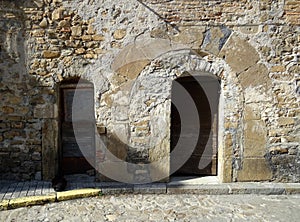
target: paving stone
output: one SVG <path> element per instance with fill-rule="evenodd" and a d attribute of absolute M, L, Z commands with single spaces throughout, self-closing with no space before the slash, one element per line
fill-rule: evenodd
<path fill-rule="evenodd" d="M 134 185 L 133 191 L 135 192 L 133 193 L 150 194 L 163 194 L 167 192 L 166 185 L 165 183 L 155 183 L 153 184 L 148 184 Z"/>
<path fill-rule="evenodd" d="M 18 182 L 20 183 L 17 183 L 16 187 L 11 197 L 12 198 L 18 198 L 20 196 L 23 186 L 24 183 L 22 182 Z"/>
<path fill-rule="evenodd" d="M 100 221 L 280 221 L 284 222 L 289 221 L 299 221 L 300 212 L 300 195 L 220 195 L 176 194 L 170 195 L 164 194 L 146 195 L 136 194 L 129 195 L 107 195 L 97 197 L 72 200 L 46 204 L 39 206 L 26 207 L 0 212 L 0 221 Z"/>

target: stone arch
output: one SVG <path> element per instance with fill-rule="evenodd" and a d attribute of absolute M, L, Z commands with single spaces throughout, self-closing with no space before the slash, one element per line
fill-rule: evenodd
<path fill-rule="evenodd" d="M 239 93 L 240 89 L 239 83 L 235 74 L 223 60 L 215 57 L 205 58 L 201 58 L 198 54 L 191 50 L 180 50 L 168 52 L 152 60 L 149 65 L 145 67 L 135 80 L 130 93 L 131 99 L 128 113 L 132 114 L 129 121 L 133 123 L 145 117 L 149 118 L 146 125 L 150 127 L 149 131 L 153 138 L 149 138 L 145 140 L 145 144 L 149 143 L 151 148 L 148 153 L 150 161 L 156 161 L 159 156 L 164 156 L 168 155 L 170 149 L 169 142 L 170 140 L 169 123 L 170 97 L 171 87 L 172 81 L 187 72 L 194 74 L 199 74 L 208 72 L 215 75 L 221 79 L 221 89 L 219 127 L 219 141 L 223 141 L 219 145 L 219 156 L 220 162 L 218 171 L 222 181 L 232 181 L 232 164 L 233 152 L 238 153 L 241 148 L 240 141 L 242 137 L 242 117 L 243 95 Z M 132 111 L 140 105 L 137 115 Z M 136 135 L 131 134 L 129 141 Z M 133 133 L 137 132 L 133 129 Z"/>

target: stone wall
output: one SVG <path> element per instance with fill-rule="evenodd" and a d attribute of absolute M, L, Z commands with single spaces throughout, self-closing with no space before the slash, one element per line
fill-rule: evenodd
<path fill-rule="evenodd" d="M 170 97 L 172 81 L 186 72 L 194 73 L 209 72 L 221 78 L 221 94 L 219 112 L 218 174 L 222 181 L 255 181 L 266 180 L 292 182 L 300 182 L 300 118 L 299 33 L 300 15 L 300 5 L 298 1 L 268 0 L 209 0 L 205 1 L 187 0 L 126 0 L 121 2 L 84 0 L 64 1 L 58 0 L 4 1 L 0 8 L 0 99 L 0 177 L 12 179 L 51 179 L 58 170 L 59 136 L 59 103 L 58 86 L 61 81 L 73 77 L 81 77 L 94 83 L 96 124 L 107 133 L 101 135 L 108 149 L 120 159 L 135 163 L 146 163 L 168 156 L 170 147 Z M 155 177 L 144 168 L 129 175 L 142 178 Z M 100 164 L 106 161 L 104 151 L 97 146 L 97 159 Z M 167 176 L 169 163 L 161 167 Z M 100 179 L 106 178 L 99 174 Z"/>

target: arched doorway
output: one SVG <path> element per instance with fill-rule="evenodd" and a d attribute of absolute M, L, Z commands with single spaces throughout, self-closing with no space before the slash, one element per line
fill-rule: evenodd
<path fill-rule="evenodd" d="M 200 73 L 202 74 L 192 75 L 188 74 L 178 78 L 175 81 L 185 88 L 185 89 L 193 100 L 197 109 L 200 125 L 200 130 L 193 130 L 200 133 L 193 133 L 189 135 L 182 135 L 181 128 L 181 122 L 179 113 L 175 105 L 171 104 L 171 151 L 173 150 L 177 143 L 180 136 L 188 137 L 192 140 L 197 140 L 197 143 L 192 154 L 182 167 L 181 167 L 172 175 L 179 176 L 185 176 L 196 175 L 200 176 L 211 175 L 217 175 L 217 159 L 218 117 L 218 110 L 220 87 L 220 83 L 217 77 L 209 73 Z M 179 96 L 177 91 L 173 83 L 171 100 L 174 100 L 176 96 Z M 187 126 L 191 129 L 199 126 L 199 122 L 194 122 L 194 125 Z"/>
<path fill-rule="evenodd" d="M 95 123 L 94 118 L 94 91 L 93 84 L 87 81 L 76 79 L 70 79 L 72 80 L 63 81 L 60 85 L 60 151 L 59 172 L 65 175 L 70 174 L 83 174 L 92 171 L 95 159 L 95 134 L 94 127 Z M 80 103 L 76 107 L 76 113 L 82 113 L 81 118 L 72 118 L 73 100 L 76 93 L 76 98 L 80 98 Z M 74 126 L 80 133 L 80 138 L 75 138 Z M 84 156 L 81 149 L 80 149 L 83 145 L 86 150 Z M 89 156 L 85 155 L 89 152 Z"/>

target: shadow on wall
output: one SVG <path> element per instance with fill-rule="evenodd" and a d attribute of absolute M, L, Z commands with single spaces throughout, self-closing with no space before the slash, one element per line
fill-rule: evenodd
<path fill-rule="evenodd" d="M 42 134 L 49 134 L 53 128 L 54 121 L 53 110 L 41 109 L 56 102 L 56 96 L 53 90 L 41 84 L 42 78 L 38 78 L 36 73 L 28 73 L 27 64 L 27 57 L 32 56 L 27 54 L 27 47 L 31 47 L 25 45 L 27 30 L 24 11 L 20 7 L 31 7 L 34 5 L 33 1 L 1 1 L 0 10 L 0 102 L 0 179 L 21 180 L 42 179 L 42 170 L 47 170 L 42 168 L 42 160 L 46 158 L 45 163 L 53 168 L 56 165 L 52 162 L 46 161 L 51 158 L 56 159 L 52 152 L 42 154 L 42 138 Z M 46 136 L 45 139 L 50 138 Z"/>

